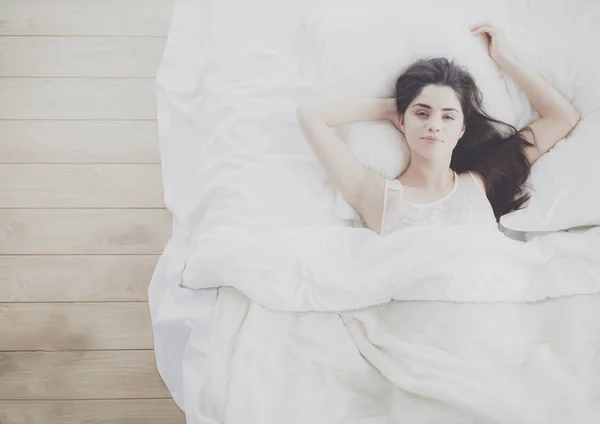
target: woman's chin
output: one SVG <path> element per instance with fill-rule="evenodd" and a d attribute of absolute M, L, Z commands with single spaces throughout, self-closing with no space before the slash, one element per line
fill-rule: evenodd
<path fill-rule="evenodd" d="M 442 149 L 423 149 L 418 151 L 417 152 L 418 155 L 425 159 L 437 160 L 441 158 L 446 156 L 448 154 Z"/>

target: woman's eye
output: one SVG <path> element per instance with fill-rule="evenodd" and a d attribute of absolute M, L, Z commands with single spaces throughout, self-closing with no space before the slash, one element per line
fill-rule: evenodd
<path fill-rule="evenodd" d="M 417 116 L 426 116 L 428 115 L 424 112 L 421 112 L 417 113 Z M 452 120 L 453 120 L 455 119 L 451 116 L 447 116 L 444 118 L 448 118 Z"/>

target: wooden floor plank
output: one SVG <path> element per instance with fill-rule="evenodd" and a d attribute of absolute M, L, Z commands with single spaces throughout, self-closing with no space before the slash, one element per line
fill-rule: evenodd
<path fill-rule="evenodd" d="M 7 400 L 27 399 L 32 400 L 67 399 L 135 399 L 169 397 L 169 393 L 156 369 L 154 350 L 137 351 L 84 351 L 62 352 L 0 352 L 0 399 Z"/>
<path fill-rule="evenodd" d="M 63 121 L 25 120 L 6 120 L 0 122 L 0 163 L 160 163 L 160 156 L 157 125 L 156 121 L 121 121 L 67 120 Z"/>
<path fill-rule="evenodd" d="M 0 119 L 145 119 L 156 120 L 156 111 L 155 82 L 153 78 L 140 79 L 136 78 L 0 78 Z"/>
<path fill-rule="evenodd" d="M 153 349 L 153 335 L 147 302 L 121 302 L 114 303 L 0 303 L 0 351 L 41 350 L 49 351 L 56 350 Z"/>
<path fill-rule="evenodd" d="M 149 284 L 158 261 L 159 255 L 48 255 L 4 256 L 0 255 L 0 302 L 62 302 L 85 301 L 146 301 Z"/>
<path fill-rule="evenodd" d="M 0 46 L 3 64 L 0 68 L 0 77 L 155 77 L 161 60 L 166 38 L 110 37 L 27 37 L 0 37 Z"/>
<path fill-rule="evenodd" d="M 161 166 L 156 164 L 0 164 L 0 208 L 158 208 L 165 207 L 163 196 Z"/>
<path fill-rule="evenodd" d="M 64 401 L 0 401 L 0 423 L 5 424 L 185 424 L 185 415 L 172 399 L 151 399 L 149 400 L 94 400 Z"/>
<path fill-rule="evenodd" d="M 0 22 L 0 35 L 99 35 L 122 36 L 167 36 L 174 0 L 104 0 L 100 3 L 96 0 L 55 0 L 51 1 L 43 0 L 2 0 L 2 18 Z"/>
<path fill-rule="evenodd" d="M 161 254 L 172 232 L 171 213 L 165 209 L 92 209 L 88 210 L 68 209 L 0 209 L 0 254 Z"/>

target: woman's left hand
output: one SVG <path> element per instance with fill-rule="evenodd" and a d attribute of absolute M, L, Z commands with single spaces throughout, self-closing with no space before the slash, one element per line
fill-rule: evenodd
<path fill-rule="evenodd" d="M 475 35 L 480 34 L 484 35 L 487 45 L 489 54 L 496 64 L 503 66 L 515 60 L 515 57 L 510 50 L 503 31 L 488 22 L 475 24 L 469 27 L 471 33 Z"/>

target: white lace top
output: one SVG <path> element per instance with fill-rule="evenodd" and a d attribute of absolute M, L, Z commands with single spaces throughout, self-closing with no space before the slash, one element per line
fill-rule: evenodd
<path fill-rule="evenodd" d="M 498 229 L 498 225 L 496 221 L 492 207 L 483 188 L 470 172 L 466 172 L 459 175 L 455 171 L 455 181 L 452 191 L 442 198 L 430 203 L 418 204 L 410 203 L 403 198 L 403 186 L 401 182 L 395 179 L 385 179 L 385 185 L 381 235 L 385 235 L 402 228 L 419 225 L 471 224 L 489 226 Z"/>

